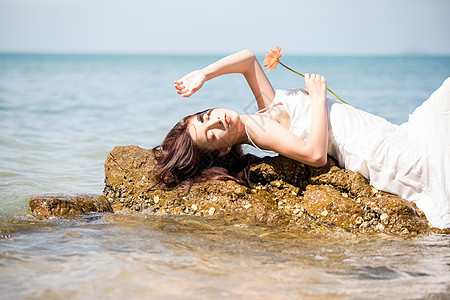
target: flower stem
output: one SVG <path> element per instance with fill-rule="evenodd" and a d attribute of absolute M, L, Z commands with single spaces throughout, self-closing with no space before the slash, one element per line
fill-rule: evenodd
<path fill-rule="evenodd" d="M 287 69 L 303 77 L 305 77 L 304 75 L 294 70 L 282 63 L 283 62 L 278 61 L 278 63 Z M 332 89 L 327 88 L 328 91 L 330 92 L 337 98 L 342 102 L 346 104 L 351 105 L 342 99 L 331 90 Z"/>

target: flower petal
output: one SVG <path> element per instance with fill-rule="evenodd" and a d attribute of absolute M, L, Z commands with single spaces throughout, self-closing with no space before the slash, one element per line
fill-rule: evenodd
<path fill-rule="evenodd" d="M 271 52 L 266 53 L 265 59 L 264 59 L 263 63 L 263 67 L 268 67 L 267 72 L 269 72 L 276 69 L 276 67 L 282 55 L 281 52 L 281 48 L 278 46 L 276 46 L 276 50 L 272 49 L 271 48 Z"/>

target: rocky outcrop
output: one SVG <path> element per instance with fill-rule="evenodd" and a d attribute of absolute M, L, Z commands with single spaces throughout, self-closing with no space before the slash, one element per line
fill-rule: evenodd
<path fill-rule="evenodd" d="M 113 212 L 111 205 L 106 200 L 105 196 L 37 196 L 30 199 L 29 204 L 31 210 L 34 217 L 38 219 L 47 219 L 51 217 L 66 217 L 76 215 L 80 215 L 95 212 Z"/>
<path fill-rule="evenodd" d="M 186 195 L 181 189 L 166 190 L 157 188 L 154 173 L 154 160 L 150 150 L 134 146 L 116 146 L 108 156 L 105 163 L 105 184 L 104 195 L 114 211 L 125 210 L 136 211 L 160 215 L 183 215 L 212 216 L 229 220 L 238 219 L 243 222 L 261 223 L 270 225 L 291 224 L 316 228 L 338 228 L 353 232 L 368 233 L 384 232 L 398 234 L 411 234 L 428 232 L 432 229 L 422 212 L 413 204 L 393 195 L 379 191 L 370 186 L 365 178 L 359 174 L 339 168 L 333 160 L 329 159 L 326 167 L 314 168 L 281 156 L 263 159 L 260 163 L 251 168 L 250 175 L 254 184 L 251 189 L 240 185 L 233 181 L 211 181 L 194 185 Z"/>
<path fill-rule="evenodd" d="M 95 212 L 113 212 L 122 211 L 139 212 L 157 215 L 190 215 L 219 218 L 225 220 L 270 225 L 293 225 L 316 230 L 344 230 L 357 233 L 415 234 L 431 232 L 450 233 L 450 230 L 438 230 L 431 227 L 422 212 L 413 204 L 391 194 L 379 191 L 370 186 L 365 178 L 357 173 L 339 168 L 331 157 L 324 167 L 314 168 L 281 156 L 264 158 L 250 169 L 250 174 L 253 185 L 251 189 L 231 181 L 214 180 L 193 185 L 187 194 L 183 189 L 163 189 L 158 187 L 154 172 L 155 161 L 151 150 L 145 149 L 135 146 L 117 146 L 109 154 L 105 163 L 105 185 L 103 196 L 51 196 L 35 197 L 30 200 L 30 208 L 35 218 L 64 217 Z"/>

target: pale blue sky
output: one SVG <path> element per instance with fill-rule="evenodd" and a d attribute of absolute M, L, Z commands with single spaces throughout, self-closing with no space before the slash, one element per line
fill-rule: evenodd
<path fill-rule="evenodd" d="M 0 0 L 0 52 L 15 52 L 129 53 L 227 53 L 245 48 L 262 53 L 279 44 L 287 54 L 359 54 L 363 55 L 414 54 L 450 55 L 450 0 L 312 0 L 308 1 L 296 0 L 225 0 L 219 1 L 207 0 L 36 0 Z"/>

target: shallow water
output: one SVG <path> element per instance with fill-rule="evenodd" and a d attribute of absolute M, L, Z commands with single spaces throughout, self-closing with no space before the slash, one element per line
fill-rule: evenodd
<path fill-rule="evenodd" d="M 111 214 L 80 217 L 69 220 L 35 221 L 27 217 L 29 197 L 46 194 L 101 194 L 103 189 L 103 163 L 114 146 L 132 144 L 147 148 L 157 145 L 171 127 L 184 115 L 211 107 L 223 106 L 243 113 L 254 112 L 257 108 L 242 76 L 229 75 L 207 83 L 198 94 L 189 99 L 180 99 L 173 89 L 173 81 L 191 70 L 204 66 L 220 57 L 214 56 L 127 56 L 0 54 L 0 282 L 1 298 L 139 298 L 189 299 L 242 298 L 282 299 L 287 298 L 356 298 L 377 299 L 383 297 L 417 299 L 425 297 L 450 298 L 450 237 L 446 235 L 430 235 L 407 238 L 384 236 L 365 237 L 341 232 L 312 232 L 303 228 L 267 227 L 189 217 L 165 218 L 156 216 Z M 382 116 L 398 125 L 443 82 L 450 70 L 450 57 L 291 57 L 285 54 L 283 62 L 299 71 L 325 74 L 330 88 L 354 106 Z M 268 75 L 275 88 L 303 87 L 302 79 L 281 68 Z"/>
<path fill-rule="evenodd" d="M 397 298 L 419 299 L 433 296 L 443 300 L 450 292 L 450 235 L 431 235 L 408 238 L 385 236 L 359 236 L 343 232 L 313 232 L 297 227 L 279 228 L 260 226 L 250 226 L 236 222 L 227 222 L 195 217 L 165 217 L 115 214 L 111 215 L 93 215 L 70 220 L 32 221 L 4 218 L 0 243 L 0 264 L 2 296 L 8 298 L 105 298 L 112 296 L 116 298 L 189 299 L 246 298 L 261 299 L 323 298 L 347 299 L 352 298 L 364 299 Z"/>

